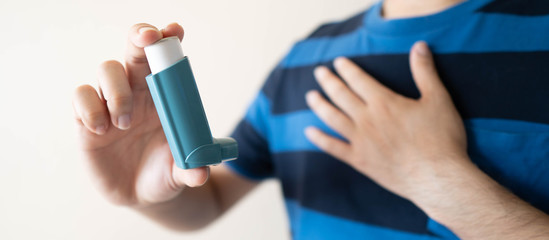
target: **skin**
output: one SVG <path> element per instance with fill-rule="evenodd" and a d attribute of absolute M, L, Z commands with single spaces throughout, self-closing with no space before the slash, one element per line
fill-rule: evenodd
<path fill-rule="evenodd" d="M 183 170 L 176 167 L 172 157 L 144 77 L 150 73 L 143 47 L 153 43 L 164 37 L 175 36 L 183 39 L 183 28 L 177 24 L 171 24 L 161 30 L 147 24 L 138 24 L 130 28 L 125 66 L 114 60 L 106 61 L 100 65 L 98 73 L 99 90 L 95 89 L 89 85 L 83 85 L 76 89 L 73 101 L 83 155 L 100 190 L 110 202 L 118 205 L 129 206 L 158 222 L 170 228 L 185 231 L 201 228 L 215 219 L 257 184 L 243 179 L 222 167 L 211 168 L 213 177 L 206 183 L 210 173 L 210 168 Z"/>
<path fill-rule="evenodd" d="M 319 84 L 335 105 L 332 104 L 315 91 L 307 92 L 307 102 L 316 115 L 329 126 L 343 136 L 347 141 L 340 140 L 313 127 L 306 128 L 305 133 L 309 140 L 321 149 L 353 167 L 358 171 L 394 193 L 412 201 L 431 217 L 449 228 L 462 239 L 549 239 L 549 216 L 516 197 L 494 181 L 475 166 L 468 157 L 466 151 L 466 137 L 462 121 L 452 102 L 451 98 L 438 77 L 433 60 L 426 43 L 420 42 L 415 44 L 410 55 L 410 64 L 414 79 L 421 93 L 421 99 L 415 100 L 399 95 L 382 85 L 352 62 L 345 58 L 337 58 L 333 64 L 341 79 L 324 67 L 315 68 L 315 75 Z"/>
<path fill-rule="evenodd" d="M 414 17 L 425 15 L 427 15 L 441 11 L 459 3 L 465 0 L 385 0 L 383 3 L 383 13 L 384 18 L 389 19 L 401 18 Z"/>
<path fill-rule="evenodd" d="M 319 83 L 342 111 L 329 104 L 315 92 L 307 94 L 308 103 L 321 119 L 350 140 L 349 144 L 340 142 L 314 128 L 307 128 L 306 133 L 310 140 L 328 153 L 345 162 L 391 191 L 412 201 L 433 218 L 449 227 L 461 237 L 468 239 L 520 239 L 547 238 L 549 226 L 547 216 L 506 191 L 472 164 L 465 153 L 465 136 L 462 123 L 447 93 L 436 74 L 427 46 L 422 56 L 420 44 L 412 51 L 410 61 L 416 82 L 423 94 L 420 100 L 407 99 L 386 89 L 348 60 L 341 58 L 336 61 L 336 69 L 351 88 L 346 87 L 341 80 L 325 69 L 314 70 Z M 161 30 L 149 24 L 137 24 L 130 28 L 125 63 L 109 60 L 100 65 L 98 73 L 99 90 L 85 84 L 77 88 L 72 98 L 83 156 L 100 191 L 112 203 L 132 208 L 159 223 L 174 230 L 187 231 L 201 228 L 212 222 L 255 187 L 258 183 L 245 180 L 222 166 L 187 170 L 178 169 L 174 164 L 150 95 L 145 80 L 150 71 L 142 48 L 164 37 L 175 36 L 183 39 L 183 29 L 177 24 L 171 24 Z M 426 0 L 385 0 L 384 5 L 384 17 L 391 18 L 414 16 L 432 13 L 446 8 L 460 1 Z"/>

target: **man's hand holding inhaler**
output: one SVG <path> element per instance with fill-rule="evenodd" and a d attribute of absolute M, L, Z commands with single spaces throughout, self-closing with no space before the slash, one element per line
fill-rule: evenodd
<path fill-rule="evenodd" d="M 216 179 L 212 179 L 206 184 L 210 174 L 209 166 L 186 170 L 176 167 L 150 93 L 145 78 L 151 72 L 143 48 L 163 38 L 176 36 L 181 40 L 184 34 L 183 28 L 175 22 L 160 30 L 150 24 L 136 24 L 130 29 L 125 60 L 125 65 L 113 60 L 102 62 L 98 72 L 99 90 L 89 85 L 84 85 L 77 88 L 73 100 L 73 105 L 78 126 L 83 155 L 92 171 L 95 182 L 103 194 L 112 202 L 116 204 L 135 208 L 152 218 L 173 229 L 184 230 L 199 228 L 208 223 L 219 215 L 241 196 L 255 185 L 220 167 L 216 167 Z M 193 216 L 192 221 L 183 216 Z M 201 186 L 201 188 L 188 188 Z"/>
<path fill-rule="evenodd" d="M 549 224 L 548 216 L 517 198 L 483 173 L 469 160 L 466 150 L 466 137 L 462 121 L 437 74 L 431 54 L 425 43 L 416 43 L 410 54 L 410 63 L 415 81 L 422 95 L 418 100 L 405 98 L 386 88 L 348 59 L 337 58 L 334 65 L 342 80 L 322 66 L 314 71 L 317 80 L 335 106 L 315 92 L 308 93 L 306 97 L 310 107 L 325 123 L 344 137 L 347 141 L 335 138 L 314 128 L 308 128 L 305 133 L 310 141 L 326 152 L 343 161 L 389 190 L 413 202 L 431 217 L 447 226 L 461 237 L 485 239 L 504 228 L 516 234 L 541 231 Z M 222 166 L 213 168 L 210 180 L 208 167 L 185 170 L 176 167 L 145 79 L 150 72 L 143 48 L 163 38 L 175 36 L 183 39 L 183 29 L 178 24 L 171 24 L 161 30 L 147 24 L 138 24 L 131 28 L 125 65 L 115 61 L 104 62 L 99 69 L 99 91 L 88 85 L 77 88 L 73 103 L 84 154 L 103 193 L 114 203 L 132 207 L 170 228 L 181 230 L 197 229 L 213 221 L 258 183 L 243 179 Z M 513 212 L 513 220 L 498 215 Z M 525 227 L 527 222 L 536 222 Z"/>

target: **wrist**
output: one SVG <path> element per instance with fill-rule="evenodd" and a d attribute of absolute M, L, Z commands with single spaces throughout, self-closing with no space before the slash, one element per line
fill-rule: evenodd
<path fill-rule="evenodd" d="M 431 161 L 432 164 L 427 165 L 418 172 L 418 176 L 414 176 L 417 181 L 414 181 L 416 185 L 410 193 L 409 199 L 432 218 L 438 221 L 445 219 L 445 215 L 450 214 L 454 211 L 459 211 L 460 206 L 468 201 L 469 196 L 475 191 L 470 187 L 474 186 L 482 188 L 489 188 L 490 182 L 484 181 L 486 180 L 483 176 L 487 177 L 478 167 L 471 162 L 468 156 L 452 156 L 441 158 Z"/>
<path fill-rule="evenodd" d="M 469 159 L 458 158 L 447 161 L 423 173 L 421 188 L 414 189 L 414 193 L 409 199 L 426 213 L 430 218 L 447 227 L 461 238 L 466 239 L 486 239 L 499 236 L 493 239 L 501 239 L 501 236 L 527 236 L 532 233 L 539 234 L 541 229 L 546 229 L 549 219 L 544 213 L 518 198 L 483 172 L 470 161 L 463 161 Z M 517 237 L 510 237 L 507 239 L 517 239 Z M 530 239 L 529 236 L 520 238 Z"/>

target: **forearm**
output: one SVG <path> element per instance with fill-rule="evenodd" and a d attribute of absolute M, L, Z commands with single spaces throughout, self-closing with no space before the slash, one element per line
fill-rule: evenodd
<path fill-rule="evenodd" d="M 324 123 L 342 136 L 343 140 L 326 133 L 315 127 L 306 128 L 305 134 L 310 141 L 324 151 L 346 163 L 388 190 L 412 201 L 434 219 L 446 226 L 463 238 L 470 239 L 532 239 L 537 237 L 549 239 L 549 217 L 510 193 L 477 168 L 466 156 L 467 141 L 466 133 L 461 116 L 454 106 L 450 95 L 445 89 L 435 67 L 432 56 L 425 42 L 415 43 L 410 53 L 410 65 L 415 83 L 421 94 L 419 99 L 410 99 L 397 94 L 380 83 L 347 58 L 339 58 L 334 61 L 334 66 L 339 76 L 322 66 L 315 69 L 314 74 L 319 84 L 331 101 L 325 98 L 317 91 L 308 92 L 306 98 L 309 107 Z"/>
<path fill-rule="evenodd" d="M 469 161 L 451 162 L 437 169 L 433 167 L 434 172 L 429 176 L 433 176 L 416 196 L 413 201 L 431 217 L 452 230 L 462 239 L 549 239 L 549 216 L 514 195 L 489 177 Z"/>
<path fill-rule="evenodd" d="M 250 191 L 258 185 L 258 182 L 253 182 L 245 179 L 237 175 L 223 165 L 209 168 L 211 173 L 210 178 L 203 186 L 194 188 L 186 187 L 182 191 L 178 196 L 169 201 L 135 209 L 141 213 L 162 225 L 174 230 L 181 231 L 190 231 L 199 229 L 206 226 L 214 221 L 225 212 Z"/>

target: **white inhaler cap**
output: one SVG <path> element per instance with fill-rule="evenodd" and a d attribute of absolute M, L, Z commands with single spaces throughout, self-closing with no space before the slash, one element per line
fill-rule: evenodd
<path fill-rule="evenodd" d="M 179 38 L 174 36 L 162 39 L 158 41 L 151 45 L 145 47 L 144 49 L 150 69 L 152 74 L 156 74 L 168 68 L 179 61 L 184 58 Z"/>

